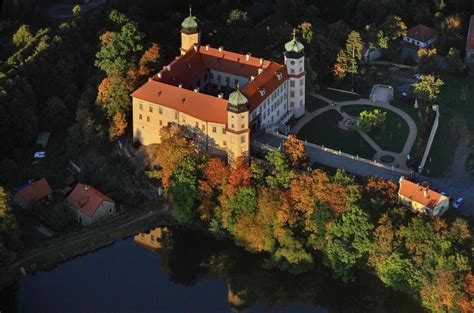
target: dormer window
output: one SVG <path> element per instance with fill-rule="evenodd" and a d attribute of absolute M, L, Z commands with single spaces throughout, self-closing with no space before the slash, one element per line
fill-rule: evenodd
<path fill-rule="evenodd" d="M 265 95 L 265 88 L 260 88 L 259 91 L 260 95 L 263 96 Z"/>
<path fill-rule="evenodd" d="M 283 76 L 281 72 L 277 72 L 276 75 L 278 80 L 281 80 Z"/>

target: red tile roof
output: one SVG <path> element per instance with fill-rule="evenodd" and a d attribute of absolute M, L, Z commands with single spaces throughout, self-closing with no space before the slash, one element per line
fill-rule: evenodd
<path fill-rule="evenodd" d="M 103 201 L 115 202 L 114 201 L 94 188 L 90 186 L 78 183 L 67 199 L 67 202 L 73 206 L 80 209 L 87 215 L 92 217 L 100 205 Z"/>
<path fill-rule="evenodd" d="M 470 23 L 467 40 L 466 47 L 466 49 L 474 49 L 474 15 L 472 15 L 470 19 Z"/>
<path fill-rule="evenodd" d="M 253 112 L 258 106 L 263 101 L 277 89 L 282 83 L 288 79 L 288 75 L 287 73 L 286 66 L 274 62 L 270 62 L 270 64 L 267 69 L 266 69 L 252 81 L 241 90 L 248 96 L 250 104 L 250 108 L 249 113 Z M 261 88 L 265 89 L 265 93 L 262 97 L 259 91 Z M 281 73 L 281 78 L 279 79 L 277 75 L 279 73 Z"/>
<path fill-rule="evenodd" d="M 22 200 L 27 206 L 32 202 L 40 200 L 47 196 L 53 192 L 45 178 L 43 178 L 34 182 L 22 189 L 17 192 L 17 194 Z"/>
<path fill-rule="evenodd" d="M 223 124 L 227 124 L 227 100 L 197 92 L 189 90 L 153 80 L 149 80 L 132 94 L 132 97 L 168 107 L 179 111 L 204 121 L 213 122 Z"/>
<path fill-rule="evenodd" d="M 424 42 L 425 42 L 433 38 L 438 36 L 439 33 L 433 29 L 429 27 L 420 24 L 410 29 L 409 29 L 406 36 L 419 41 Z"/>
<path fill-rule="evenodd" d="M 158 81 L 176 86 L 181 84 L 186 88 L 193 88 L 192 84 L 198 80 L 205 75 L 206 69 L 198 52 L 193 49 L 183 55 L 178 57 L 167 66 L 171 69 L 169 71 L 166 67 L 160 71 L 161 79 L 155 78 Z"/>
<path fill-rule="evenodd" d="M 421 204 L 426 207 L 434 209 L 438 203 L 441 197 L 441 194 L 434 191 L 428 188 L 404 179 L 400 181 L 399 193 L 400 195 L 410 199 L 411 200 Z"/>

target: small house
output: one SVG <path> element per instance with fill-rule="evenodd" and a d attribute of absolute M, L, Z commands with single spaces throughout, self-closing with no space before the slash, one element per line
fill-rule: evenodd
<path fill-rule="evenodd" d="M 115 202 L 110 198 L 97 190 L 93 187 L 79 182 L 67 198 L 67 202 L 77 219 L 77 221 L 86 226 L 90 225 L 102 219 L 115 213 Z"/>
<path fill-rule="evenodd" d="M 469 29 L 467 37 L 466 45 L 466 49 L 465 50 L 466 54 L 465 63 L 469 65 L 474 65 L 474 15 L 472 15 L 470 19 Z"/>
<path fill-rule="evenodd" d="M 415 212 L 423 213 L 434 216 L 442 216 L 449 207 L 449 198 L 441 194 L 430 189 L 427 184 L 418 184 L 405 179 L 403 176 L 400 180 L 398 196 L 400 203 L 408 207 Z"/>
<path fill-rule="evenodd" d="M 16 190 L 17 190 L 14 196 L 14 201 L 24 208 L 29 206 L 36 202 L 43 201 L 47 200 L 49 198 L 53 191 L 44 177 L 42 179 L 19 186 Z"/>
<path fill-rule="evenodd" d="M 409 29 L 406 34 L 403 38 L 403 40 L 409 48 L 413 48 L 417 50 L 419 48 L 426 48 L 430 46 L 438 40 L 439 34 L 436 30 L 421 24 Z"/>

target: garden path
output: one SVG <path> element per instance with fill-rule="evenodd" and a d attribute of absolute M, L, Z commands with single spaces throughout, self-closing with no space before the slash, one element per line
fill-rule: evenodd
<path fill-rule="evenodd" d="M 367 133 L 357 130 L 359 133 L 376 152 L 374 159 L 379 160 L 384 155 L 388 155 L 393 156 L 395 160 L 388 165 L 393 165 L 401 169 L 407 170 L 406 162 L 408 155 L 409 155 L 417 137 L 418 130 L 415 122 L 409 115 L 399 108 L 392 106 L 389 102 L 379 101 L 373 101 L 369 99 L 362 99 L 350 101 L 335 102 L 332 100 L 317 94 L 312 94 L 310 95 L 327 103 L 328 105 L 313 112 L 307 114 L 301 119 L 297 123 L 291 130 L 290 133 L 295 135 L 298 134 L 305 125 L 318 116 L 330 110 L 335 110 L 340 113 L 343 117 L 348 117 L 346 113 L 342 112 L 340 108 L 344 106 L 367 105 L 385 109 L 394 112 L 403 118 L 409 126 L 409 133 L 401 154 L 390 151 L 386 151 L 380 148 L 370 137 Z"/>

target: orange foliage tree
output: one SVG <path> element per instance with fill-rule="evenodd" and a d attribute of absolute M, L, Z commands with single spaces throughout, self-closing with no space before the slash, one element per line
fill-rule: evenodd
<path fill-rule="evenodd" d="M 121 136 L 125 133 L 125 129 L 127 128 L 127 122 L 124 114 L 118 112 L 116 113 L 115 113 L 113 117 L 111 126 L 109 128 L 109 136 L 110 140 L 113 140 L 118 137 Z"/>
<path fill-rule="evenodd" d="M 307 157 L 305 153 L 305 149 L 304 142 L 300 140 L 294 135 L 290 135 L 284 143 L 285 150 L 285 154 L 286 154 L 290 161 L 292 166 L 296 168 L 299 168 L 307 166 Z"/>
<path fill-rule="evenodd" d="M 160 55 L 159 52 L 159 48 L 158 44 L 154 43 L 152 43 L 152 45 L 146 50 L 144 52 L 142 56 L 139 61 L 139 75 L 143 76 L 147 76 L 157 67 L 157 63 Z"/>

